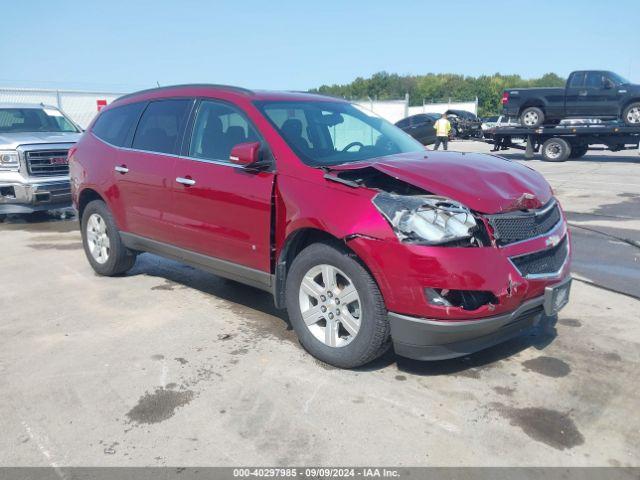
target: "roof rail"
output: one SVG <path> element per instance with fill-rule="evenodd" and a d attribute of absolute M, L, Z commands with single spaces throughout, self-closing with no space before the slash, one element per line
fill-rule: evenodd
<path fill-rule="evenodd" d="M 152 88 L 138 91 L 118 97 L 115 101 L 117 101 L 141 94 L 161 91 L 170 89 L 190 87 L 210 87 L 214 88 L 227 90 L 232 91 L 246 95 L 254 95 L 253 91 L 245 88 L 234 86 L 219 84 L 208 84 L 204 83 L 202 84 L 184 84 L 165 86 Z"/>

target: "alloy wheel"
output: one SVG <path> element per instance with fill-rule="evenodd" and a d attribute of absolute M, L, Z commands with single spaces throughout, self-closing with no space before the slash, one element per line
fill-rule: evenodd
<path fill-rule="evenodd" d="M 108 261 L 110 252 L 110 241 L 108 235 L 107 226 L 103 218 L 99 214 L 95 213 L 88 218 L 86 229 L 86 236 L 89 249 L 91 255 L 97 263 L 102 264 L 106 263 Z"/>
<path fill-rule="evenodd" d="M 343 347 L 351 343 L 358 333 L 361 325 L 362 310 L 360 297 L 354 284 L 346 274 L 337 268 L 326 264 L 322 264 L 313 267 L 306 273 L 302 280 L 299 291 L 299 304 L 303 321 L 314 337 L 324 344 L 331 347 Z"/>
<path fill-rule="evenodd" d="M 630 109 L 627 113 L 627 119 L 628 123 L 636 124 L 640 123 L 640 107 L 635 107 Z"/>
<path fill-rule="evenodd" d="M 531 126 L 536 125 L 539 119 L 539 115 L 536 112 L 530 111 L 526 113 L 525 114 L 523 118 L 523 123 L 528 126 Z"/>

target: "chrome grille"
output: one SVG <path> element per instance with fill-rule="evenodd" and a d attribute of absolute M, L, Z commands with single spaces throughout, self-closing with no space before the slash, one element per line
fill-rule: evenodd
<path fill-rule="evenodd" d="M 566 235 L 556 246 L 542 251 L 511 258 L 511 260 L 522 276 L 541 276 L 554 274 L 560 271 L 566 260 L 569 252 L 568 247 L 568 238 Z"/>
<path fill-rule="evenodd" d="M 28 171 L 30 175 L 40 177 L 61 176 L 69 174 L 69 169 L 67 157 L 68 150 L 42 150 L 40 151 L 29 151 L 25 152 Z"/>
<path fill-rule="evenodd" d="M 561 219 L 561 215 L 558 204 L 553 200 L 540 209 L 522 212 L 521 211 L 487 216 L 489 223 L 493 228 L 493 234 L 496 240 L 499 245 L 505 245 L 542 235 L 550 231 Z"/>

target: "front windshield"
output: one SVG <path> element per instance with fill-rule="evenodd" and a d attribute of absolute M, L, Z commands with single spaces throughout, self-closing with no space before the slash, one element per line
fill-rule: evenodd
<path fill-rule="evenodd" d="M 356 105 L 342 102 L 291 101 L 275 102 L 277 101 L 255 102 L 258 107 L 278 130 L 288 144 L 306 164 L 316 167 L 335 165 L 366 160 L 401 153 L 424 152 L 423 146 L 398 128 L 372 113 Z"/>
<path fill-rule="evenodd" d="M 613 72 L 607 72 L 607 76 L 617 85 L 629 84 L 630 83 L 628 80 L 621 76 Z"/>
<path fill-rule="evenodd" d="M 0 108 L 0 133 L 44 132 L 79 132 L 74 124 L 67 119 L 59 110 L 52 108 L 45 107 L 43 108 Z"/>

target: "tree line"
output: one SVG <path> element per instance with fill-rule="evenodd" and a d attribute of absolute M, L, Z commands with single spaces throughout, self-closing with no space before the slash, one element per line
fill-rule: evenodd
<path fill-rule="evenodd" d="M 359 77 L 350 83 L 342 85 L 324 85 L 309 91 L 355 100 L 360 100 L 370 98 L 380 100 L 402 99 L 408 93 L 411 106 L 422 105 L 423 101 L 427 103 L 454 101 L 470 101 L 478 98 L 478 116 L 498 115 L 502 109 L 501 98 L 503 90 L 509 88 L 544 87 L 563 87 L 566 80 L 554 73 L 548 73 L 538 78 L 524 79 L 518 75 L 505 75 L 498 73 L 491 75 L 482 75 L 477 77 L 446 73 L 440 74 L 429 73 L 425 75 L 402 75 L 379 72 L 368 78 Z"/>

